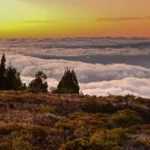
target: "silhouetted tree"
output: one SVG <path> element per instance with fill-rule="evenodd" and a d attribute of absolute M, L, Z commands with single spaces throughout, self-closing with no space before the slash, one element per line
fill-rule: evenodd
<path fill-rule="evenodd" d="M 72 77 L 72 82 L 74 83 L 74 87 L 73 85 L 75 93 L 79 93 L 80 87 L 79 89 L 79 84 L 77 79 L 76 74 L 74 70 L 73 69 L 71 73 Z"/>
<path fill-rule="evenodd" d="M 30 82 L 29 87 L 30 88 L 37 92 L 48 92 L 48 85 L 46 81 L 47 77 L 42 71 L 38 71 L 35 76 L 35 79 Z"/>
<path fill-rule="evenodd" d="M 6 72 L 6 80 L 5 78 L 6 82 L 6 86 L 7 90 L 21 90 L 22 88 L 22 83 L 20 77 L 20 73 L 18 72 L 17 71 L 15 68 L 10 65 L 7 69 Z"/>
<path fill-rule="evenodd" d="M 15 68 L 10 65 L 10 66 L 6 68 L 5 64 L 6 62 L 6 58 L 4 52 L 1 59 L 0 70 L 0 90 L 22 90 L 23 88 L 22 83 L 20 78 L 20 74 Z"/>
<path fill-rule="evenodd" d="M 79 92 L 80 87 L 79 89 L 79 87 L 77 78 L 75 73 L 74 70 L 72 70 L 66 69 L 65 73 L 64 74 L 57 87 L 57 88 L 56 92 L 59 93 L 76 93 L 78 94 Z"/>
<path fill-rule="evenodd" d="M 4 52 L 1 59 L 1 66 L 0 64 L 1 70 L 5 71 L 5 67 L 6 59 Z"/>
<path fill-rule="evenodd" d="M 0 90 L 2 90 L 6 89 L 5 81 L 6 71 L 5 64 L 6 60 L 4 52 L 1 59 L 0 70 Z"/>

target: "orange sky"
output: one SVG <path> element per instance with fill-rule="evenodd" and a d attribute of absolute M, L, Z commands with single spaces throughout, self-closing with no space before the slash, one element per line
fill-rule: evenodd
<path fill-rule="evenodd" d="M 0 37 L 33 37 L 39 38 L 58 37 L 83 37 L 116 36 L 124 36 L 131 37 L 135 36 L 142 37 L 150 37 L 150 0 L 5 0 L 0 2 Z"/>

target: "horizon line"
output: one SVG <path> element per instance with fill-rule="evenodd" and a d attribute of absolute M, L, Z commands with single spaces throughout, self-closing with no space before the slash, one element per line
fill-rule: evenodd
<path fill-rule="evenodd" d="M 145 36 L 88 36 L 90 37 L 86 36 L 87 37 L 81 36 L 82 37 L 78 36 L 80 37 L 0 37 L 0 41 L 2 39 L 79 39 L 83 38 L 81 39 L 85 38 L 83 39 L 96 38 L 115 38 L 113 39 L 117 38 L 115 39 L 119 38 L 122 39 L 120 38 L 129 39 L 150 39 L 150 35 L 149 37 Z"/>

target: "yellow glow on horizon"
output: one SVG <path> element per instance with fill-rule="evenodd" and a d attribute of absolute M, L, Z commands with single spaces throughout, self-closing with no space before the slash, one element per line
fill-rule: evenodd
<path fill-rule="evenodd" d="M 131 0 L 130 3 L 126 1 L 120 0 L 107 0 L 103 1 L 97 0 L 92 1 L 90 0 L 64 0 L 66 1 L 58 0 L 21 0 L 0 0 L 0 38 L 7 37 L 34 37 L 38 38 L 43 37 L 72 37 L 109 36 L 141 36 L 150 37 L 150 32 L 149 28 L 150 24 L 150 18 L 145 16 L 150 16 L 149 8 L 150 4 L 150 0 L 143 0 L 141 3 L 141 0 Z M 99 17 L 103 21 L 98 21 Z M 127 17 L 124 19 L 122 18 Z"/>

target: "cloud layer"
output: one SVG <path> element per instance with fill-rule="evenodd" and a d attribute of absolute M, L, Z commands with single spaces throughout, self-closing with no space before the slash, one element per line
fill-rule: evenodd
<path fill-rule="evenodd" d="M 1 39 L 0 42 L 1 55 L 4 50 L 8 59 L 7 64 L 11 63 L 20 71 L 23 82 L 29 83 L 33 79 L 36 72 L 42 70 L 47 74 L 48 78 L 48 82 L 50 87 L 56 87 L 64 72 L 65 68 L 69 68 L 74 69 L 80 82 L 81 90 L 84 94 L 97 95 L 119 94 L 123 95 L 128 94 L 132 94 L 146 97 L 150 97 L 149 91 L 150 87 L 150 39 L 138 38 L 126 39 L 128 38 L 100 38 L 86 39 L 80 38 L 82 39 Z M 91 63 L 87 60 L 91 60 L 93 57 L 93 62 Z M 122 45 L 122 48 L 118 47 L 117 45 Z M 103 59 L 105 63 L 100 63 Z M 75 58 L 78 58 L 75 62 Z M 86 62 L 83 61 L 85 58 Z M 109 60 L 113 59 L 113 61 Z"/>
<path fill-rule="evenodd" d="M 18 68 L 21 73 L 23 81 L 27 82 L 28 83 L 33 79 L 35 72 L 39 70 L 43 70 L 47 74 L 48 78 L 48 82 L 50 87 L 56 87 L 58 83 L 58 82 L 62 76 L 65 68 L 67 67 L 72 68 L 74 68 L 77 74 L 78 78 L 80 82 L 81 90 L 84 94 L 97 95 L 119 94 L 123 95 L 128 94 L 132 94 L 140 96 L 150 97 L 149 91 L 150 87 L 150 69 L 138 66 L 134 66 L 123 64 L 113 64 L 109 65 L 93 64 L 72 61 L 60 60 L 45 60 L 28 56 L 17 55 L 16 54 L 15 59 L 13 55 L 8 55 L 8 60 L 12 60 L 13 57 L 13 62 L 14 66 Z"/>
<path fill-rule="evenodd" d="M 119 80 L 115 80 L 99 82 L 95 82 L 87 84 L 81 84 L 82 90 L 83 88 L 83 93 L 88 93 L 86 94 L 92 95 L 105 96 L 110 94 L 117 95 L 121 95 L 134 94 L 136 96 L 149 97 L 150 99 L 150 91 L 149 93 L 150 85 L 150 78 L 143 79 L 132 77 L 130 78 L 126 78 Z"/>
<path fill-rule="evenodd" d="M 73 39 L 67 38 L 69 39 L 0 39 L 0 47 L 2 52 L 4 50 L 10 52 L 15 52 L 32 56 L 37 55 L 42 56 L 40 55 L 53 56 L 66 56 L 64 57 L 71 56 L 83 56 L 104 55 L 118 55 L 129 56 L 146 55 L 150 55 L 150 39 L 138 38 L 85 38 L 87 39 L 81 38 Z"/>

